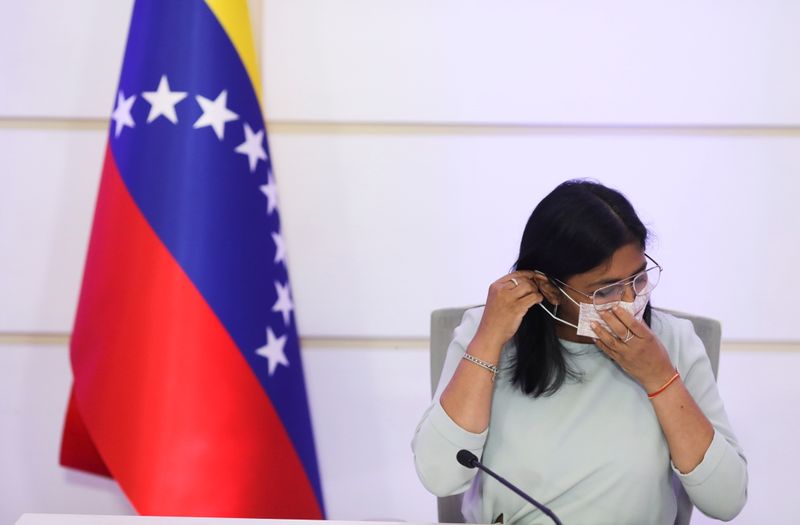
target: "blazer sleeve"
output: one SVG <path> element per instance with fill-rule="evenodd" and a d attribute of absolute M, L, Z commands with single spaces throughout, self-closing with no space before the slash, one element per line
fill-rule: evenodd
<path fill-rule="evenodd" d="M 416 471 L 422 483 L 430 492 L 439 497 L 461 493 L 466 491 L 476 474 L 476 470 L 464 467 L 457 462 L 456 455 L 459 450 L 466 449 L 481 457 L 488 430 L 476 434 L 463 429 L 454 422 L 443 409 L 439 401 L 441 394 L 450 381 L 469 343 L 475 335 L 484 308 L 473 308 L 465 312 L 461 323 L 454 332 L 454 338 L 448 348 L 441 376 L 432 403 L 425 413 L 416 429 L 412 442 L 412 447 Z"/>
<path fill-rule="evenodd" d="M 711 517 L 727 521 L 733 519 L 741 510 L 746 502 L 748 478 L 746 458 L 729 422 L 703 343 L 696 334 L 688 320 L 671 318 L 676 325 L 675 342 L 679 350 L 674 362 L 687 389 L 714 428 L 714 435 L 701 463 L 690 472 L 685 474 L 672 467 L 694 505 L 705 514 Z"/>

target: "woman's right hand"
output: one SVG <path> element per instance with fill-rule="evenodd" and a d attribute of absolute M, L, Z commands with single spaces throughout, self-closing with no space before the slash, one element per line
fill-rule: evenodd
<path fill-rule="evenodd" d="M 483 315 L 473 341 L 478 343 L 485 348 L 491 348 L 499 352 L 503 345 L 512 338 L 517 331 L 526 312 L 535 305 L 541 302 L 544 298 L 534 280 L 534 271 L 522 271 L 508 273 L 490 285 Z"/>
<path fill-rule="evenodd" d="M 496 366 L 498 365 L 503 345 L 515 335 L 526 312 L 533 306 L 542 301 L 543 297 L 533 279 L 534 271 L 516 271 L 502 277 L 490 285 L 486 303 L 481 320 L 475 335 L 466 350 L 472 356 Z M 460 362 L 440 398 L 441 406 L 451 419 L 462 428 L 470 432 L 477 433 L 483 432 L 488 426 L 491 408 L 492 394 L 494 390 L 494 374 L 465 360 L 459 360 Z"/>

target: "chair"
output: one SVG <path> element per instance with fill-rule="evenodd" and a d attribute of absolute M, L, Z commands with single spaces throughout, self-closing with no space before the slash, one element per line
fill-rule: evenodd
<path fill-rule="evenodd" d="M 448 346 L 452 339 L 454 330 L 460 323 L 465 311 L 471 307 L 442 308 L 434 311 L 431 316 L 430 352 L 431 395 L 435 392 L 442 370 Z M 703 343 L 710 361 L 715 379 L 717 375 L 721 336 L 721 326 L 719 321 L 710 318 L 693 315 L 677 311 L 658 308 L 657 310 L 691 321 L 695 331 Z M 464 519 L 461 513 L 462 494 L 438 498 L 438 518 L 440 523 L 463 523 Z M 675 525 L 689 525 L 693 506 L 678 479 L 673 475 L 672 483 L 676 496 L 678 508 Z"/>

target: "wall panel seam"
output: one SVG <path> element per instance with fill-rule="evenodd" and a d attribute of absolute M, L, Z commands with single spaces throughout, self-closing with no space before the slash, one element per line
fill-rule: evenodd
<path fill-rule="evenodd" d="M 270 133 L 309 135 L 323 134 L 338 135 L 380 134 L 385 135 L 560 135 L 635 136 L 733 136 L 756 137 L 800 137 L 800 126 L 685 124 L 660 124 L 572 123 L 568 124 L 552 123 L 521 123 L 515 124 L 486 122 L 460 123 L 456 122 L 342 121 L 268 120 L 266 125 Z M 110 121 L 105 118 L 51 118 L 29 117 L 0 117 L 0 129 L 39 130 L 84 130 L 107 131 Z"/>
<path fill-rule="evenodd" d="M 306 349 L 396 349 L 400 350 L 417 349 L 428 349 L 429 339 L 420 337 L 343 337 L 301 337 L 301 346 Z M 70 333 L 30 333 L 0 332 L 0 346 L 25 345 L 37 346 L 56 345 L 68 345 Z M 731 340 L 727 341 L 723 340 L 722 345 L 724 351 L 748 351 L 756 348 L 762 350 L 784 352 L 800 352 L 800 341 Z"/>

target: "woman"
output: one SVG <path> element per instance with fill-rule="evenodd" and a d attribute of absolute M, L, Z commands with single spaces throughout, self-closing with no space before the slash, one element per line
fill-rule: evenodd
<path fill-rule="evenodd" d="M 548 507 L 566 524 L 673 524 L 677 507 L 670 479 L 674 471 L 696 507 L 708 515 L 728 521 L 738 514 L 746 501 L 747 479 L 746 461 L 729 424 L 704 348 L 689 322 L 651 309 L 648 296 L 657 283 L 662 268 L 644 253 L 648 233 L 629 202 L 619 192 L 589 181 L 569 181 L 557 187 L 534 210 L 524 231 L 515 270 L 491 284 L 485 306 L 468 310 L 455 332 L 433 402 L 418 427 L 412 444 L 418 476 L 431 493 L 441 496 L 466 492 L 462 512 L 471 522 L 552 523 L 548 517 L 493 480 L 455 462 L 457 450 L 468 448 L 492 468 Z"/>

